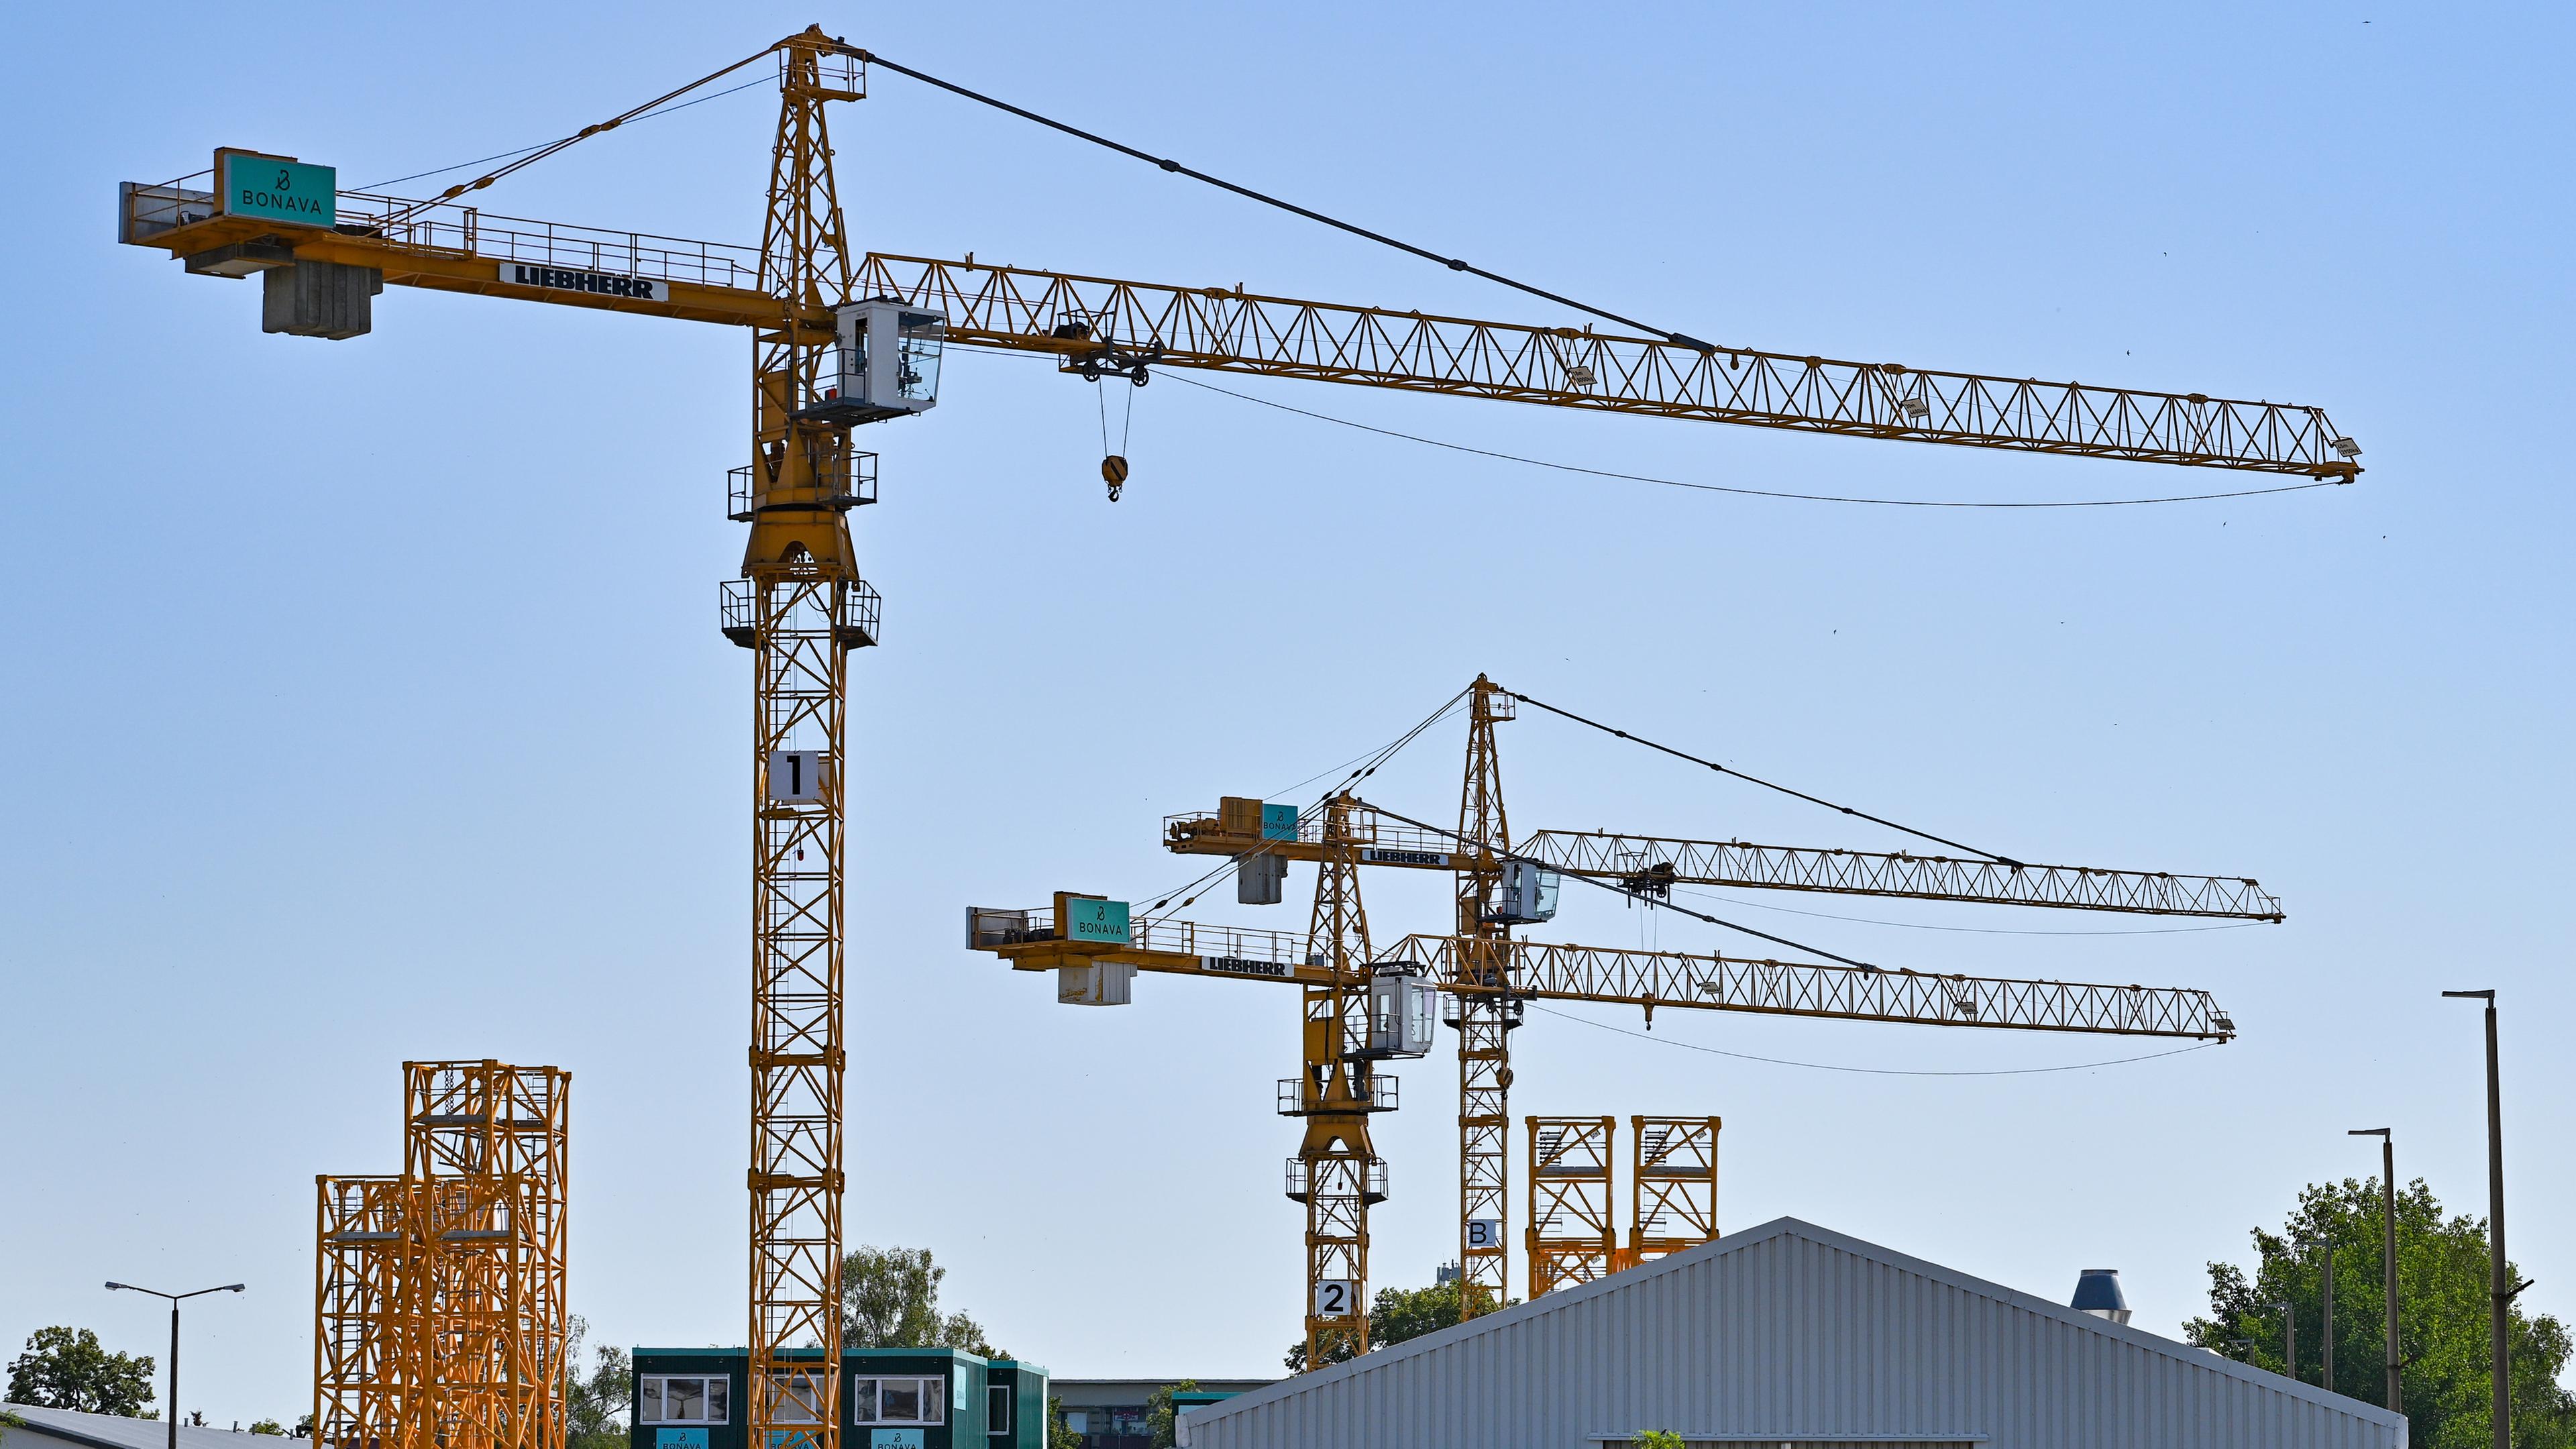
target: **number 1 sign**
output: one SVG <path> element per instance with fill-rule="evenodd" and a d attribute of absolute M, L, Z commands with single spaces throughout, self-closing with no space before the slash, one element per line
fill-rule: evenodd
<path fill-rule="evenodd" d="M 821 751 L 772 751 L 768 758 L 766 793 L 769 799 L 781 801 L 812 801 L 820 798 L 820 773 Z"/>

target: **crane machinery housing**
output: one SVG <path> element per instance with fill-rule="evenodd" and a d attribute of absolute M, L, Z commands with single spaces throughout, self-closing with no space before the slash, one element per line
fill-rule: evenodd
<path fill-rule="evenodd" d="M 1141 375 L 1146 363 L 1854 436 L 2240 470 L 2325 482 L 2351 482 L 2359 450 L 2314 407 L 1864 363 L 1706 343 L 1679 333 L 1493 322 L 1189 285 L 1156 284 L 857 250 L 832 175 L 828 106 L 866 98 L 870 71 L 880 68 L 1267 204 L 1435 259 L 1427 252 L 982 95 L 846 42 L 814 27 L 426 199 L 340 189 L 334 166 L 225 146 L 208 168 L 169 181 L 120 185 L 117 239 L 179 259 L 191 275 L 261 279 L 263 331 L 339 340 L 370 334 L 385 285 L 744 327 L 754 340 L 750 424 L 725 511 L 750 527 L 740 577 L 724 581 L 719 628 L 751 653 L 752 985 L 748 1427 L 769 1449 L 837 1449 L 846 921 L 844 916 L 847 654 L 880 641 L 881 600 L 860 574 L 847 515 L 876 499 L 876 456 L 852 445 L 852 427 L 924 413 L 936 404 L 943 353 L 961 347 L 1053 355 L 1072 376 Z M 763 61 L 775 64 L 780 96 L 760 242 L 729 244 L 507 216 L 468 203 L 498 181 Z M 1499 1194 L 1511 971 L 1500 928 L 1472 902 L 1499 882 L 1471 870 L 1460 875 L 1462 1030 L 1474 1043 L 1461 1075 L 1495 1168 L 1462 1194 Z M 1498 807 L 1460 825 L 1489 855 L 1506 845 Z M 1616 322 L 1625 320 L 1448 258 L 1445 264 Z M 820 1359 L 783 1348 L 820 1344 Z"/>

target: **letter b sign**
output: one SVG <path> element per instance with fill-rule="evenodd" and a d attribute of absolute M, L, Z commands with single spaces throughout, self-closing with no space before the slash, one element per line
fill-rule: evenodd
<path fill-rule="evenodd" d="M 766 796 L 770 800 L 797 802 L 821 799 L 820 767 L 822 751 L 772 751 L 768 757 Z"/>
<path fill-rule="evenodd" d="M 1502 1222 L 1495 1219 L 1476 1219 L 1466 1221 L 1465 1246 L 1470 1249 L 1494 1249 L 1502 1246 Z"/>

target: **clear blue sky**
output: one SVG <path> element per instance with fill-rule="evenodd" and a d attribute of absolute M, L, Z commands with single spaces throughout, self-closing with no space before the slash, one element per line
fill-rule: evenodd
<path fill-rule="evenodd" d="M 2483 1212 L 2476 1015 L 2439 988 L 2504 991 L 2515 1249 L 2541 1311 L 2576 1309 L 2569 1212 L 2576 1089 L 2551 1041 L 2567 1016 L 2568 737 L 2564 9 L 1760 7 L 1369 6 L 845 8 L 824 24 L 900 59 L 1485 264 L 1726 342 L 2322 405 L 2368 449 L 2360 487 L 2157 509 L 1961 514 L 1761 502 L 1544 472 L 1371 437 L 1171 384 L 1136 395 L 1127 500 L 1103 502 L 1092 390 L 1024 359 L 957 357 L 934 416 L 877 430 L 885 501 L 858 519 L 887 630 L 853 668 L 851 1241 L 929 1246 L 1004 1345 L 1066 1373 L 1262 1374 L 1297 1333 L 1298 1209 L 1277 1194 L 1295 1126 L 1270 1114 L 1297 1047 L 1287 1001 L 1242 983 L 1147 980 L 1131 1010 L 1082 1012 L 959 946 L 959 908 L 1074 888 L 1142 898 L 1193 873 L 1156 849 L 1162 814 L 1283 787 L 1390 738 L 1478 672 L 1775 777 L 2029 858 L 2258 876 L 2288 902 L 2287 926 L 2158 935 L 1979 935 L 1882 922 L 2085 933 L 2136 922 L 1776 900 L 1865 922 L 1738 910 L 1831 950 L 1927 969 L 2207 986 L 2244 1030 L 2226 1049 L 2058 1076 L 1897 1078 L 1775 1067 L 1678 1049 L 1684 1042 L 1827 1064 L 1959 1071 L 2100 1061 L 2129 1043 L 1665 1015 L 1651 1044 L 1550 1017 L 1521 1032 L 1516 1111 L 1723 1113 L 1726 1224 L 1794 1214 L 2040 1293 L 2117 1264 L 2145 1326 L 2171 1333 L 2305 1182 L 2376 1170 L 2352 1127 L 2394 1125 L 2402 1171 Z M 194 171 L 220 143 L 298 154 L 361 184 L 529 144 L 613 113 L 817 18 L 783 7 L 278 4 L 6 9 L 10 317 L 0 368 L 10 460 L 0 534 L 0 822 L 0 1348 L 55 1322 L 159 1353 L 159 1311 L 98 1282 L 253 1285 L 193 1314 L 186 1406 L 218 1422 L 301 1412 L 309 1375 L 311 1176 L 396 1166 L 398 1062 L 447 1055 L 558 1063 L 574 1072 L 573 1300 L 607 1342 L 700 1344 L 743 1335 L 747 661 L 717 634 L 715 585 L 739 559 L 721 485 L 745 447 L 744 339 L 718 329 L 394 290 L 362 341 L 262 337 L 255 292 L 110 243 L 114 184 Z M 868 247 L 1554 323 L 1577 319 L 884 77 L 835 120 L 843 195 Z M 1373 424 L 1623 471 L 1804 491 L 1938 498 L 2114 497 L 2225 481 L 2180 470 L 1903 447 L 1255 380 L 1243 390 Z M 772 103 L 756 89 L 595 142 L 487 193 L 492 212 L 755 241 Z M 1532 719 L 1503 737 L 1513 822 L 1869 847 L 1896 840 Z M 1397 1193 L 1376 1215 L 1379 1282 L 1424 1283 L 1455 1241 L 1446 1043 L 1381 1138 Z M 1720 931 L 1582 899 L 1555 938 L 1741 948 Z M 1410 814 L 1454 810 L 1459 731 L 1442 729 L 1371 787 Z M 1379 936 L 1441 924 L 1436 880 L 1370 881 Z M 1204 917 L 1301 926 L 1216 894 Z"/>

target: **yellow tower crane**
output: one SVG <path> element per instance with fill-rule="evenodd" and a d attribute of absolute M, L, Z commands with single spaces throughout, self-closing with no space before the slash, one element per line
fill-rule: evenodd
<path fill-rule="evenodd" d="M 164 251 L 196 275 L 262 279 L 262 330 L 339 340 L 372 332 L 374 299 L 387 284 L 751 328 L 754 344 L 751 444 L 731 479 L 729 515 L 752 524 L 741 576 L 723 591 L 723 632 L 753 652 L 753 1034 L 748 1428 L 769 1449 L 836 1449 L 842 1163 L 845 652 L 878 642 L 880 601 L 858 572 L 845 514 L 875 498 L 875 456 L 850 445 L 851 426 L 924 412 L 935 403 L 943 345 L 1055 354 L 1070 375 L 1144 378 L 1147 365 L 1240 372 L 1844 435 L 2240 470 L 2332 484 L 2357 478 L 2359 449 L 2314 407 L 1910 368 L 1714 344 L 1649 328 L 1045 118 L 861 49 L 812 27 L 683 87 L 423 200 L 339 189 L 333 166 L 225 146 L 204 172 L 119 188 L 119 241 Z M 1192 178 L 1624 326 L 1515 325 L 1285 298 L 1218 286 L 1165 285 L 853 251 L 833 181 L 826 106 L 865 97 L 870 69 L 884 69 Z M 505 216 L 466 203 L 501 179 L 763 60 L 776 63 L 781 94 L 761 243 L 751 247 Z M 1507 1070 L 1497 1044 L 1477 1088 L 1500 1105 Z M 1460 828 L 1501 846 L 1499 809 Z M 1472 971 L 1502 969 L 1480 948 Z"/>
<path fill-rule="evenodd" d="M 1529 1001 L 1563 1001 L 1956 1027 L 2159 1037 L 2221 1042 L 2232 1039 L 2235 1025 L 2205 990 L 1925 974 L 1877 967 L 1514 941 L 1499 949 L 1488 939 L 1441 934 L 1408 936 L 1380 954 L 1366 979 L 1381 1008 L 1415 985 L 1447 994 L 1458 1017 L 1472 1000 L 1498 1008 Z M 1294 985 L 1308 997 L 1340 991 L 1347 1002 L 1355 984 L 1349 961 L 1312 935 L 1133 915 L 1125 901 L 1060 891 L 1048 907 L 967 909 L 967 944 L 1026 972 L 1055 971 L 1059 1001 L 1088 1005 L 1131 1005 L 1134 974 L 1141 972 Z M 1335 1300 L 1349 1309 L 1337 1324 L 1312 1311 L 1324 1281 L 1311 1276 L 1319 1265 L 1365 1271 L 1366 1194 L 1355 1213 L 1335 1227 L 1358 1238 L 1355 1252 L 1309 1257 L 1308 1363 L 1336 1343 L 1366 1348 L 1364 1279 Z M 1372 1012 L 1365 1026 L 1372 1049 L 1386 1055 L 1420 1055 L 1397 1036 L 1396 1008 Z M 1358 1063 L 1315 1061 L 1316 1047 L 1332 1037 L 1309 1032 L 1307 1073 L 1363 1070 Z M 1474 960 L 1497 964 L 1494 975 L 1481 978 L 1464 969 Z M 1313 1165 L 1289 1167 L 1292 1184 Z"/>
<path fill-rule="evenodd" d="M 1513 718 L 1519 702 L 1567 714 L 1480 676 L 1468 687 L 1468 737 L 1458 826 L 1453 831 L 1386 812 L 1350 796 L 1335 797 L 1333 843 L 1289 808 L 1229 797 L 1212 813 L 1177 814 L 1164 822 L 1166 848 L 1178 854 L 1234 856 L 1247 871 L 1265 862 L 1351 860 L 1363 865 L 1455 872 L 1458 922 L 1452 935 L 1407 937 L 1390 959 L 1425 962 L 1451 995 L 1450 1023 L 1458 1032 L 1459 1243 L 1463 1314 L 1474 1316 L 1500 1304 L 1508 1281 L 1510 1037 L 1531 994 L 1517 985 L 1533 960 L 1559 949 L 1513 940 L 1512 930 L 1553 917 L 1560 875 L 1599 880 L 1631 896 L 1668 906 L 1675 885 L 1712 885 L 2279 922 L 2282 906 L 2252 879 L 1909 855 L 1541 830 L 1513 845 L 1503 801 L 1495 725 Z M 1671 971 L 1653 964 L 1655 953 L 1576 949 L 1610 976 L 1568 978 L 1633 995 L 1644 1009 L 1681 1004 L 1655 985 Z M 1795 1002 L 1797 1015 L 1838 1015 L 1829 1000 Z M 1978 1009 L 1975 992 L 1953 1003 L 1960 1015 Z M 1657 744 L 1654 748 L 1713 769 L 1725 768 Z"/>

